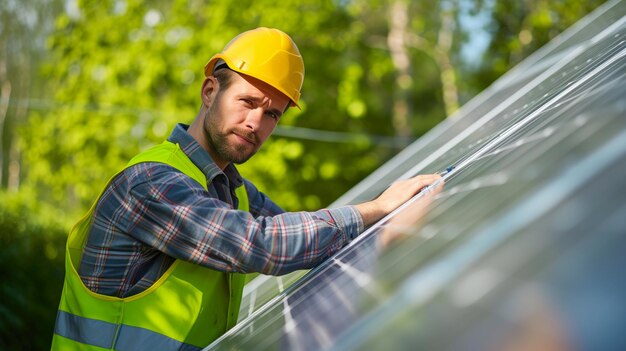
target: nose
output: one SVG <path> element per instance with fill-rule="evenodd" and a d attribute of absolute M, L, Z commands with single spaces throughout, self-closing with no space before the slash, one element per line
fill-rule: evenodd
<path fill-rule="evenodd" d="M 259 107 L 249 110 L 248 114 L 247 114 L 245 122 L 245 126 L 253 131 L 258 131 L 259 128 L 262 120 L 263 114 L 264 113 L 263 108 Z"/>

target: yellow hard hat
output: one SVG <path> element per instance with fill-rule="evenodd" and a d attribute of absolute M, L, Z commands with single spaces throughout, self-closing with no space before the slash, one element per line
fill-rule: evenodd
<path fill-rule="evenodd" d="M 291 101 L 291 105 L 299 107 L 298 102 L 304 77 L 304 62 L 296 45 L 287 34 L 277 29 L 272 28 L 260 27 L 240 34 L 231 40 L 224 48 L 222 52 L 213 56 L 205 67 L 205 76 L 212 75 L 217 62 L 222 59 L 232 70 L 258 79 L 268 84 L 286 95 Z"/>

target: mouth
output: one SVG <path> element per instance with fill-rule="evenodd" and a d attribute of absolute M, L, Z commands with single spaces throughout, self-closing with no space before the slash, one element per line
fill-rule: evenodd
<path fill-rule="evenodd" d="M 257 145 L 256 144 L 255 138 L 254 135 L 250 135 L 249 133 L 244 133 L 235 131 L 233 134 L 243 141 L 252 145 L 253 146 Z"/>

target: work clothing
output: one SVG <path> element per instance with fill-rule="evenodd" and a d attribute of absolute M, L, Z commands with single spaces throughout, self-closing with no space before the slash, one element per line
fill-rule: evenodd
<path fill-rule="evenodd" d="M 286 213 L 249 182 L 243 179 L 232 165 L 221 171 L 202 147 L 186 131 L 186 126 L 178 125 L 167 140 L 179 145 L 197 167 L 203 171 L 208 185 L 208 193 L 198 183 L 167 165 L 156 163 L 142 163 L 129 168 L 113 180 L 101 198 L 80 265 L 79 273 L 84 282 L 92 291 L 111 296 L 126 297 L 142 292 L 156 281 L 175 259 L 193 262 L 215 270 L 233 272 L 260 272 L 272 275 L 281 275 L 296 270 L 314 267 L 355 237 L 363 230 L 362 218 L 352 206 L 314 212 Z M 235 211 L 236 199 L 232 192 L 241 185 L 245 187 L 249 197 L 250 213 Z M 161 230 L 166 225 L 169 231 Z"/>
<path fill-rule="evenodd" d="M 88 344 L 117 349 L 160 349 L 205 346 L 235 324 L 241 298 L 243 275 L 222 272 L 286 272 L 316 265 L 362 231 L 362 220 L 353 207 L 307 213 L 285 214 L 272 217 L 262 217 L 263 213 L 275 211 L 277 207 L 248 182 L 239 178 L 237 196 L 233 194 L 230 180 L 236 170 L 227 170 L 231 177 L 217 171 L 209 156 L 185 131 L 186 126 L 179 125 L 166 144 L 177 159 L 186 160 L 183 169 L 160 159 L 145 158 L 141 161 L 156 161 L 170 164 L 147 162 L 130 166 L 114 179 L 86 220 L 79 223 L 68 239 L 68 255 L 66 259 L 66 278 L 53 341 L 53 349 L 65 349 L 72 346 Z M 233 210 L 238 202 L 247 202 L 241 195 L 243 189 L 251 190 L 250 209 L 255 208 L 258 218 L 249 213 Z M 116 281 L 113 297 L 95 293 L 107 282 Z M 75 271 L 80 261 L 81 277 Z M 209 189 L 220 178 L 221 185 Z M 100 262 L 100 267 L 89 263 Z"/>
<path fill-rule="evenodd" d="M 94 214 L 95 204 L 88 213 L 71 231 L 67 241 L 66 276 L 53 337 L 52 350 L 110 349 L 127 350 L 160 350 L 199 349 L 217 338 L 236 324 L 245 278 L 242 274 L 220 272 L 177 259 L 159 280 L 144 292 L 127 298 L 118 298 L 93 293 L 83 284 L 75 268 L 79 262 Z M 160 162 L 170 165 L 206 188 L 204 175 L 181 150 L 179 145 L 167 141 L 140 154 L 131 160 L 129 165 L 145 162 Z M 242 211 L 248 209 L 247 195 L 244 188 L 237 192 Z"/>

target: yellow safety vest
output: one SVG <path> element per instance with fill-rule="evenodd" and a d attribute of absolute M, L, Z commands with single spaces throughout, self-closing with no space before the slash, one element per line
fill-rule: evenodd
<path fill-rule="evenodd" d="M 168 270 L 148 289 L 138 294 L 124 298 L 112 297 L 93 292 L 84 285 L 77 271 L 92 219 L 96 201 L 88 213 L 72 229 L 67 240 L 65 266 L 66 272 L 61 300 L 58 312 L 52 344 L 52 350 L 198 350 L 204 347 L 234 326 L 237 320 L 245 278 L 244 274 L 224 273 L 177 259 Z M 170 165 L 198 182 L 206 189 L 206 176 L 194 165 L 177 144 L 167 141 L 137 155 L 126 167 L 142 162 L 160 162 Z M 240 210 L 249 210 L 248 199 L 244 185 L 236 189 Z"/>

